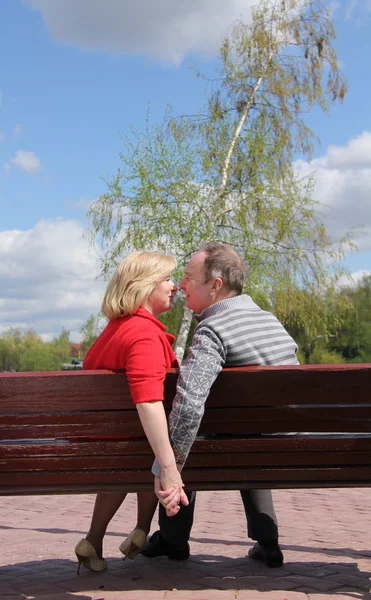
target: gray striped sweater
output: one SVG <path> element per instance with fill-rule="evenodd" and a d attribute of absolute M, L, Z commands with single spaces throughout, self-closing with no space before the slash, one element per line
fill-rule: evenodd
<path fill-rule="evenodd" d="M 296 356 L 297 345 L 275 316 L 257 306 L 248 295 L 240 295 L 217 302 L 206 309 L 196 317 L 199 322 L 196 328 L 187 359 L 181 366 L 177 386 L 177 390 L 169 420 L 169 431 L 177 463 L 180 469 L 183 467 L 198 431 L 204 412 L 205 404 L 211 387 L 223 367 L 255 365 L 297 365 L 298 361 Z M 160 467 L 155 461 L 152 471 L 156 475 L 160 475 Z"/>

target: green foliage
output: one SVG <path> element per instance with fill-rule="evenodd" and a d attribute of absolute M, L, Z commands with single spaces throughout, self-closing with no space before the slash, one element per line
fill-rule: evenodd
<path fill-rule="evenodd" d="M 184 299 L 181 295 L 177 295 L 174 302 L 172 309 L 165 313 L 163 313 L 157 318 L 164 323 L 168 332 L 172 334 L 177 338 L 180 328 L 184 312 L 185 303 Z M 189 330 L 185 346 L 185 350 L 187 351 L 191 343 L 196 323 L 195 319 L 192 319 L 191 326 Z"/>
<path fill-rule="evenodd" d="M 316 346 L 310 355 L 308 360 L 309 364 L 340 364 L 345 362 L 341 354 L 334 351 L 332 351 L 320 346 Z"/>
<path fill-rule="evenodd" d="M 53 354 L 57 356 L 61 362 L 66 362 L 69 360 L 70 350 L 70 343 L 71 345 L 70 336 L 70 331 L 63 327 L 61 332 L 59 336 L 54 338 L 50 345 L 51 350 Z"/>
<path fill-rule="evenodd" d="M 14 371 L 18 370 L 19 360 L 19 348 L 11 332 L 16 330 L 9 330 L 2 335 L 0 339 L 0 371 Z"/>
<path fill-rule="evenodd" d="M 11 328 L 0 336 L 0 371 L 41 371 L 60 370 L 62 361 L 68 357 L 70 348 L 69 336 L 69 332 L 64 328 L 59 336 L 55 338 L 49 343 L 44 342 L 40 336 L 32 329 Z"/>
<path fill-rule="evenodd" d="M 158 318 L 161 322 L 165 324 L 167 331 L 176 337 L 178 336 L 181 321 L 183 316 L 184 308 L 184 302 L 181 296 L 177 295 L 174 300 L 172 308 L 170 311 L 160 314 Z"/>
<path fill-rule="evenodd" d="M 341 297 L 346 299 L 350 306 L 346 316 L 341 326 L 336 332 L 337 336 L 329 340 L 329 347 L 338 352 L 343 356 L 346 362 L 371 362 L 371 276 L 367 275 L 356 286 L 343 289 L 341 293 Z"/>
<path fill-rule="evenodd" d="M 365 276 L 357 285 L 338 289 L 334 292 L 333 297 L 334 306 L 340 303 L 345 307 L 341 320 L 337 318 L 327 321 L 333 324 L 327 335 L 312 335 L 309 328 L 298 326 L 294 319 L 288 321 L 287 328 L 300 347 L 300 362 L 318 363 L 371 363 L 371 276 Z M 327 310 L 326 304 L 317 304 L 313 297 L 313 309 L 318 306 L 318 310 Z M 312 300 L 308 296 L 307 303 Z"/>
<path fill-rule="evenodd" d="M 81 343 L 82 352 L 84 356 L 103 330 L 105 326 L 105 322 L 103 318 L 101 312 L 97 315 L 91 314 L 90 316 L 80 328 L 80 332 L 83 337 Z"/>
<path fill-rule="evenodd" d="M 59 357 L 52 353 L 51 354 L 50 348 L 41 346 L 26 349 L 20 354 L 19 367 L 19 371 L 60 371 L 61 365 Z"/>
<path fill-rule="evenodd" d="M 300 364 L 305 364 L 307 362 L 305 353 L 299 348 L 297 353 L 297 357 Z"/>
<path fill-rule="evenodd" d="M 123 138 L 122 166 L 114 177 L 107 180 L 107 191 L 90 207 L 90 241 L 99 244 L 103 250 L 102 271 L 106 277 L 128 251 L 140 248 L 161 248 L 177 255 L 180 270 L 202 241 L 223 241 L 231 244 L 240 252 L 249 266 L 248 291 L 265 306 L 270 306 L 288 327 L 306 329 L 311 340 L 338 327 L 350 301 L 336 293 L 336 285 L 343 272 L 342 259 L 351 242 L 349 235 L 335 244 L 329 239 L 313 197 L 313 179 L 299 179 L 291 166 L 298 153 L 310 157 L 317 139 L 303 119 L 313 106 L 327 111 L 332 103 L 343 99 L 348 87 L 339 72 L 333 42 L 335 34 L 329 11 L 321 0 L 262 0 L 254 11 L 251 25 L 238 21 L 220 47 L 220 61 L 215 78 L 208 81 L 206 106 L 195 116 L 175 118 L 169 108 L 163 124 L 151 126 L 148 116 L 145 131 L 131 130 L 131 135 Z"/>

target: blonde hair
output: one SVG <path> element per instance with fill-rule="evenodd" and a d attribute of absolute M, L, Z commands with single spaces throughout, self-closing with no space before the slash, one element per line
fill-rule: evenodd
<path fill-rule="evenodd" d="M 174 257 L 158 251 L 137 251 L 128 255 L 117 267 L 107 287 L 102 305 L 102 312 L 109 319 L 115 319 L 126 315 L 135 313 L 141 305 L 145 303 L 151 293 L 158 284 L 169 276 L 177 264 Z"/>

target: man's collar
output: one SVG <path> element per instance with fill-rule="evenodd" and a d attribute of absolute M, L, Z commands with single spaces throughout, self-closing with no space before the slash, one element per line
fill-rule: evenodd
<path fill-rule="evenodd" d="M 199 322 L 209 317 L 217 314 L 224 311 L 232 309 L 260 309 L 253 301 L 249 295 L 243 294 L 237 296 L 229 297 L 219 301 L 206 308 L 199 314 L 194 316 L 198 322 Z"/>

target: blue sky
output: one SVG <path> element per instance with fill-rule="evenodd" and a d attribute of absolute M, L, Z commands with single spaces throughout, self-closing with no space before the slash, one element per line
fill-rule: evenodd
<path fill-rule="evenodd" d="M 193 113 L 202 105 L 204 96 L 203 83 L 191 77 L 190 66 L 196 62 L 205 70 L 211 70 L 215 63 L 215 51 L 222 34 L 236 17 L 249 14 L 250 0 L 190 0 L 186 3 L 176 0 L 138 0 L 134 3 L 117 0 L 13 0 L 1 0 L 0 5 L 0 191 L 1 214 L 0 237 L 0 331 L 12 326 L 32 326 L 47 338 L 66 325 L 77 339 L 79 326 L 92 313 L 98 311 L 104 285 L 95 279 L 99 269 L 98 259 L 81 236 L 85 226 L 85 213 L 88 204 L 106 189 L 101 176 L 114 173 L 119 164 L 120 133 L 127 134 L 129 125 L 143 127 L 149 101 L 153 121 L 161 121 L 167 103 L 172 104 L 176 113 Z M 371 0 L 341 0 L 333 5 L 337 37 L 336 46 L 342 69 L 351 85 L 344 104 L 335 106 L 328 117 L 315 110 L 306 121 L 321 137 L 322 145 L 316 149 L 313 165 L 299 160 L 297 167 L 302 173 L 315 169 L 317 179 L 316 197 L 330 206 L 327 216 L 329 228 L 334 235 L 343 233 L 353 225 L 364 224 L 364 233 L 359 239 L 360 253 L 347 256 L 347 266 L 354 273 L 371 270 L 371 115 L 370 111 L 371 77 L 369 62 L 371 54 Z"/>

